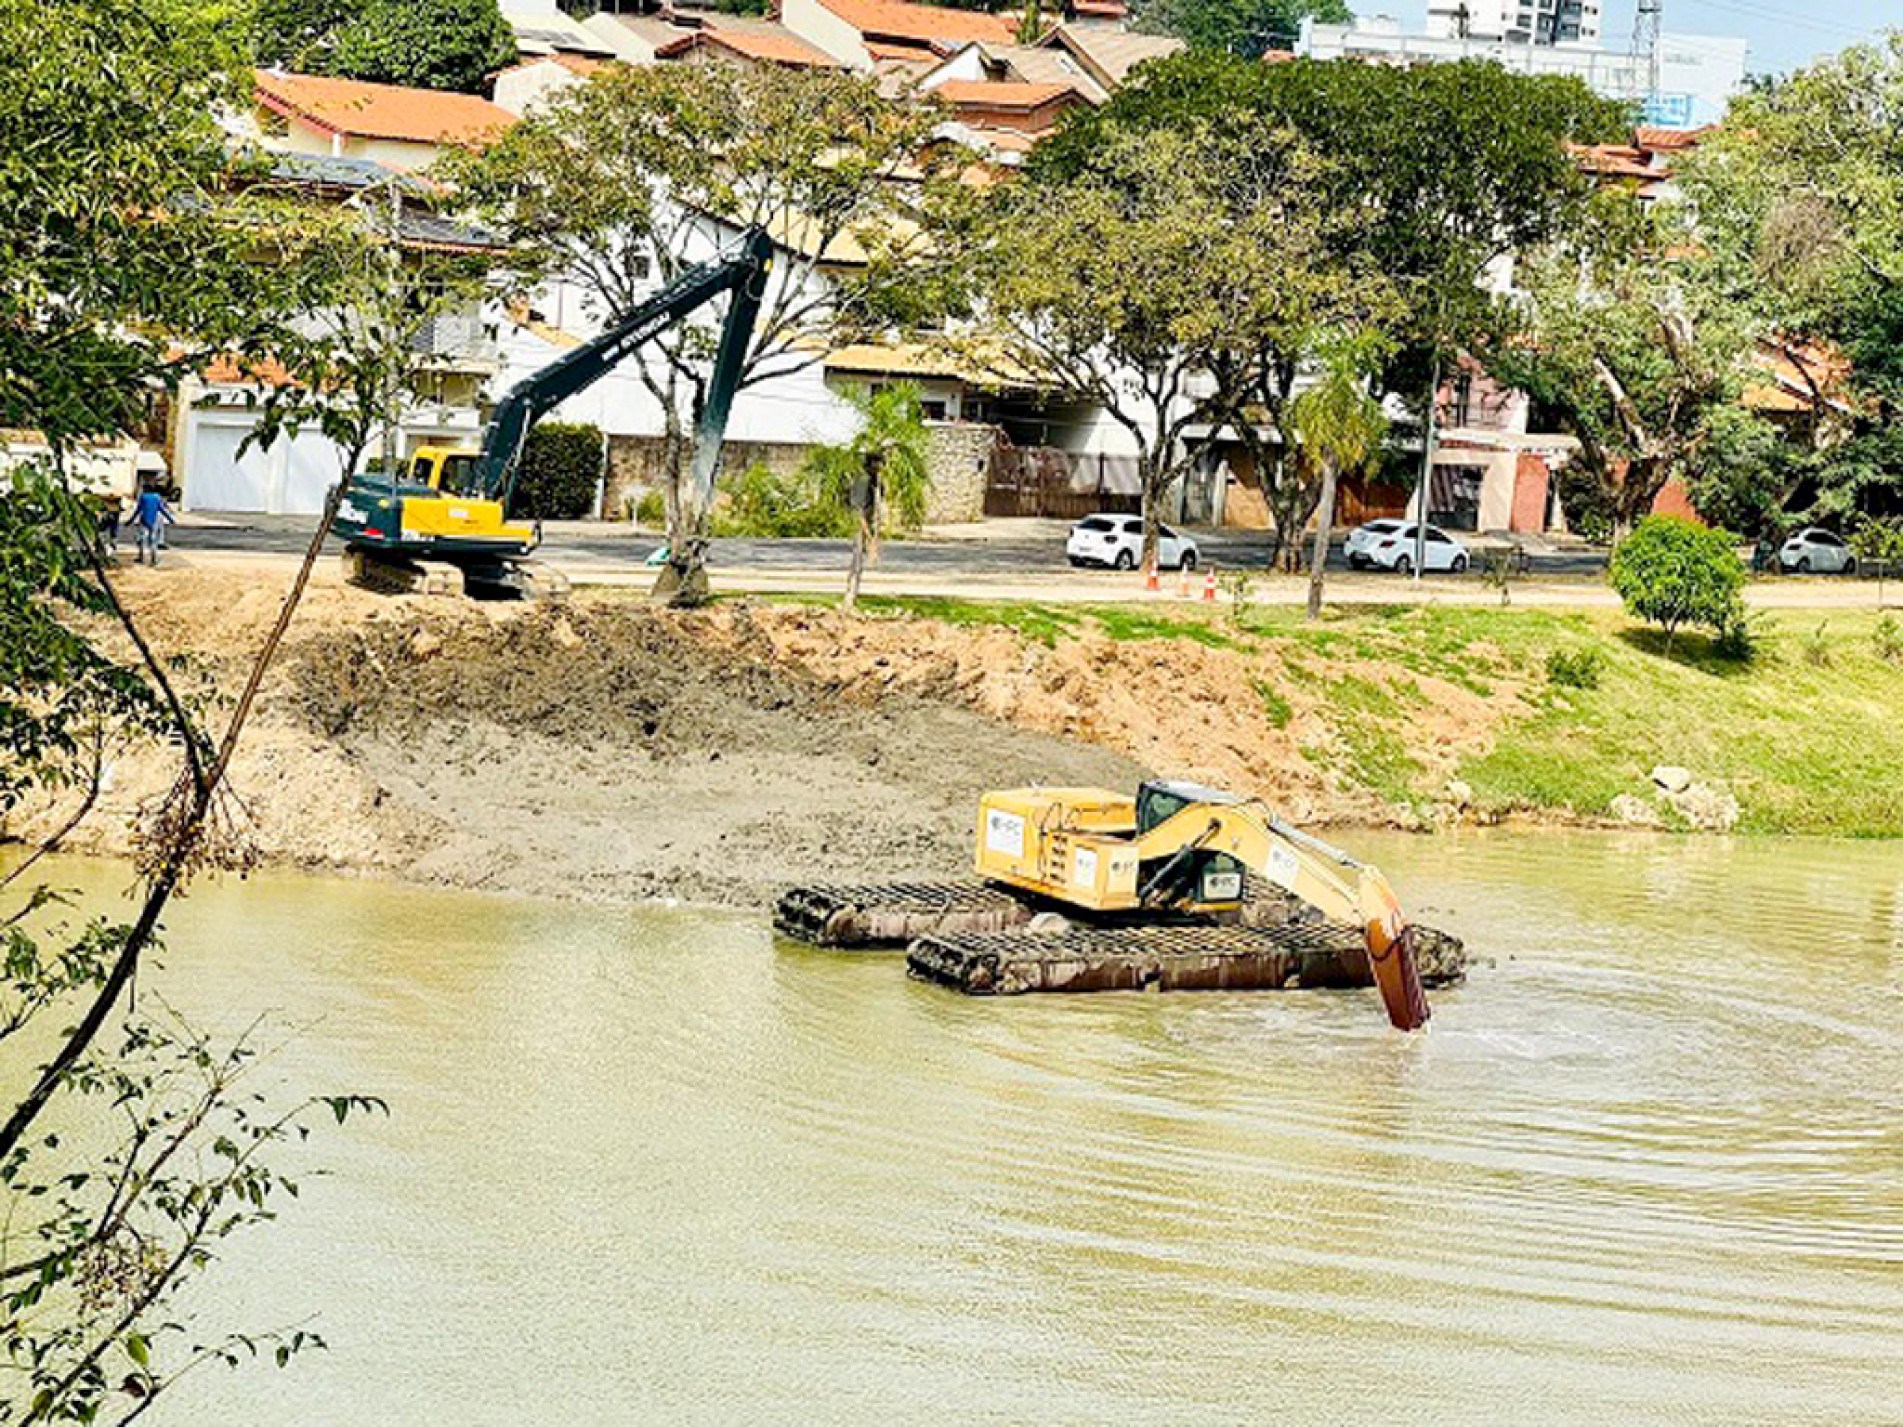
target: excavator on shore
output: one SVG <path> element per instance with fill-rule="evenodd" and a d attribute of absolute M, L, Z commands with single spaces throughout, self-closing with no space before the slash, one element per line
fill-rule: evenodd
<path fill-rule="evenodd" d="M 983 793 L 976 824 L 975 883 L 793 888 L 780 898 L 774 922 L 784 933 L 822 945 L 872 946 L 904 944 L 913 974 L 974 994 L 1133 989 L 1226 989 L 1374 985 L 1395 1028 L 1419 1030 L 1430 1017 L 1422 977 L 1445 985 L 1464 971 L 1464 949 L 1449 935 L 1410 925 L 1390 885 L 1377 869 L 1286 822 L 1262 802 L 1190 783 L 1146 781 L 1134 797 L 1098 788 L 1024 788 Z"/>
<path fill-rule="evenodd" d="M 332 532 L 345 542 L 346 573 L 353 583 L 395 593 L 425 586 L 428 562 L 447 564 L 461 573 L 464 592 L 474 599 L 527 599 L 565 592 L 566 580 L 529 557 L 540 542 L 539 526 L 510 521 L 506 511 L 518 477 L 522 448 L 534 423 L 560 402 L 589 388 L 641 346 L 724 293 L 731 296 L 696 433 L 690 489 L 700 511 L 708 506 L 728 419 L 764 294 L 773 246 L 764 229 L 752 228 L 714 260 L 681 275 L 594 338 L 573 348 L 510 389 L 498 403 L 476 448 L 422 447 L 397 472 L 370 471 L 350 478 L 332 521 Z M 705 596 L 704 542 L 685 542 L 662 569 L 656 592 L 692 600 Z"/>

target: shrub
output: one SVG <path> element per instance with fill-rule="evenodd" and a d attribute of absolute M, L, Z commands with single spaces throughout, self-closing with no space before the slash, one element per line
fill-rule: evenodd
<path fill-rule="evenodd" d="M 1604 658 L 1598 649 L 1582 648 L 1574 651 L 1555 649 L 1547 656 L 1546 669 L 1548 681 L 1557 686 L 1578 689 L 1592 689 L 1598 686 Z"/>
<path fill-rule="evenodd" d="M 819 481 L 805 468 L 788 476 L 777 475 L 762 463 L 755 463 L 736 475 L 723 478 L 720 485 L 723 500 L 715 509 L 712 528 L 716 535 L 788 538 L 845 536 L 853 533 L 854 520 L 844 506 L 829 498 Z"/>
<path fill-rule="evenodd" d="M 1722 622 L 1714 632 L 1713 650 L 1719 657 L 1739 663 L 1752 663 L 1764 653 L 1767 638 L 1759 612 L 1748 610 L 1741 599 L 1735 599 Z"/>
<path fill-rule="evenodd" d="M 341 8 L 350 15 L 334 33 L 328 67 L 336 74 L 358 79 L 422 88 L 479 93 L 487 76 L 515 61 L 515 34 L 494 0 L 364 0 Z"/>
<path fill-rule="evenodd" d="M 1820 623 L 1814 631 L 1804 640 L 1803 654 L 1805 661 L 1813 667 L 1828 668 L 1832 663 L 1832 654 L 1827 638 L 1827 621 Z"/>
<path fill-rule="evenodd" d="M 1890 663 L 1903 663 L 1903 628 L 1893 615 L 1885 614 L 1879 618 L 1873 631 L 1873 641 L 1877 657 Z"/>
<path fill-rule="evenodd" d="M 1245 621 L 1254 597 L 1256 583 L 1254 575 L 1248 570 L 1241 568 L 1232 568 L 1219 575 L 1220 585 L 1230 601 L 1230 616 L 1232 621 L 1239 626 Z"/>
<path fill-rule="evenodd" d="M 1613 553 L 1609 577 L 1630 614 L 1663 627 L 1668 651 L 1680 625 L 1701 625 L 1721 634 L 1733 616 L 1746 575 L 1731 534 L 1676 517 L 1651 516 L 1644 519 Z"/>
<path fill-rule="evenodd" d="M 636 504 L 633 512 L 635 521 L 642 526 L 657 529 L 663 528 L 666 523 L 666 508 L 665 497 L 661 491 L 650 489 L 642 494 Z"/>
<path fill-rule="evenodd" d="M 545 422 L 532 429 L 525 444 L 510 507 L 512 516 L 530 519 L 575 519 L 592 515 L 602 466 L 603 438 L 599 428 L 589 424 Z"/>

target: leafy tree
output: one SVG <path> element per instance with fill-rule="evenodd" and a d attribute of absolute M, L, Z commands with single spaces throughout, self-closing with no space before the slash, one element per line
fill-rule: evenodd
<path fill-rule="evenodd" d="M 66 471 L 76 443 L 125 430 L 148 400 L 217 351 L 248 365 L 307 343 L 305 316 L 326 294 L 324 265 L 259 260 L 261 247 L 287 240 L 290 220 L 231 158 L 214 116 L 246 83 L 221 7 L 186 0 L 17 0 L 0 11 L 0 335 L 0 425 L 42 431 L 52 456 L 5 474 L 0 509 L 0 813 L 40 805 L 60 814 L 54 832 L 0 875 L 0 1080 L 10 1088 L 0 1129 L 0 1394 L 23 1420 L 124 1421 L 142 1415 L 183 1371 L 271 1343 L 280 1363 L 320 1342 L 312 1336 L 203 1333 L 179 1297 L 225 1236 L 270 1218 L 288 1185 L 270 1159 L 312 1108 L 343 1116 L 370 1103 L 347 1095 L 274 1109 L 242 1087 L 252 1048 L 218 1045 L 182 1019 L 126 994 L 152 953 L 169 899 L 203 868 L 249 866 L 251 851 L 225 776 L 268 665 L 300 598 L 323 537 L 316 531 L 274 627 L 216 733 L 209 706 L 155 646 L 121 598 Z M 108 761 L 129 744 L 158 738 L 178 753 L 177 782 L 140 816 L 139 884 L 126 922 L 37 880 L 42 857 L 95 810 Z M 53 1122 L 98 1127 L 69 1143 Z"/>
<path fill-rule="evenodd" d="M 1518 75 L 1482 61 L 1400 68 L 1305 61 L 1265 66 L 1222 55 L 1192 53 L 1150 65 L 1143 85 L 1130 87 L 1038 147 L 1033 167 L 1067 171 L 1085 169 L 1112 132 L 1174 133 L 1197 126 L 1291 134 L 1311 157 L 1318 202 L 1334 219 L 1325 235 L 1324 257 L 1346 273 L 1378 274 L 1383 291 L 1373 292 L 1366 276 L 1353 279 L 1391 341 L 1377 388 L 1399 394 L 1424 417 L 1431 394 L 1462 352 L 1503 347 L 1520 318 L 1493 280 L 1512 255 L 1552 242 L 1575 227 L 1591 192 L 1565 146 L 1617 137 L 1628 121 L 1623 107 L 1595 96 L 1576 80 Z M 1256 455 L 1278 528 L 1299 529 L 1317 494 L 1276 448 Z M 1285 346 L 1253 364 L 1253 405 L 1271 426 L 1281 418 L 1300 366 Z M 1315 324 L 1326 328 L 1341 317 L 1320 313 Z"/>
<path fill-rule="evenodd" d="M 1231 54 L 1254 61 L 1269 49 L 1291 50 L 1299 38 L 1304 19 L 1311 18 L 1326 23 L 1348 23 L 1354 17 L 1344 0 L 1142 0 L 1133 7 L 1132 22 L 1138 30 L 1178 37 L 1193 49 Z"/>
<path fill-rule="evenodd" d="M 1757 322 L 1761 335 L 1794 343 L 1826 341 L 1850 360 L 1844 394 L 1853 413 L 1846 421 L 1816 389 L 1799 440 L 1815 458 L 1805 490 L 1815 489 L 1817 516 L 1845 518 L 1861 510 L 1903 510 L 1903 252 L 1903 154 L 1895 140 L 1896 114 L 1903 109 L 1903 31 L 1874 44 L 1853 46 L 1782 80 L 1760 85 L 1735 101 L 1725 124 L 1676 166 L 1679 179 L 1698 214 L 1701 262 L 1727 299 Z"/>
<path fill-rule="evenodd" d="M 1275 419 L 1280 380 L 1316 322 L 1375 302 L 1383 288 L 1377 276 L 1330 256 L 1332 226 L 1355 216 L 1328 208 L 1310 156 L 1288 134 L 1243 121 L 1221 127 L 1197 122 L 1176 130 L 1099 128 L 1089 157 L 1033 167 L 1024 181 L 1002 187 L 987 204 L 967 204 L 961 250 L 970 267 L 981 325 L 968 350 L 975 361 L 990 360 L 1002 379 L 1086 397 L 1124 429 L 1137 449 L 1145 526 L 1144 563 L 1155 562 L 1162 502 L 1198 454 L 1189 436 L 1197 427 L 1248 426 L 1247 439 L 1267 445 L 1256 424 Z"/>
<path fill-rule="evenodd" d="M 1294 399 L 1290 411 L 1290 427 L 1303 462 L 1320 472 L 1318 518 L 1312 546 L 1307 607 L 1308 619 L 1319 619 L 1323 600 L 1326 563 L 1339 476 L 1368 470 L 1378 463 L 1388 423 L 1379 403 L 1368 392 L 1368 382 L 1380 356 L 1379 340 L 1366 333 L 1333 333 L 1320 348 L 1320 379 Z"/>
<path fill-rule="evenodd" d="M 1746 459 L 1757 433 L 1734 408 L 1743 390 L 1750 322 L 1701 276 L 1697 266 L 1674 256 L 1689 240 L 1677 226 L 1684 214 L 1642 210 L 1624 194 L 1606 193 L 1579 235 L 1530 256 L 1520 267 L 1529 331 L 1526 337 L 1496 344 L 1486 356 L 1493 373 L 1530 394 L 1581 446 L 1560 477 L 1569 518 L 1586 525 L 1602 521 L 1616 541 L 1649 512 L 1660 490 L 1674 475 L 1699 485 L 1711 461 Z"/>
<path fill-rule="evenodd" d="M 524 445 L 510 514 L 527 519 L 577 519 L 592 513 L 603 462 L 603 434 L 599 428 L 585 423 L 542 422 L 532 429 Z"/>
<path fill-rule="evenodd" d="M 909 268 L 924 246 L 907 187 L 893 181 L 895 170 L 928 163 L 934 111 L 884 97 L 868 76 L 764 67 L 664 65 L 641 67 L 609 66 L 524 119 L 481 155 L 458 156 L 447 170 L 479 213 L 529 250 L 541 277 L 578 284 L 604 323 L 628 313 L 656 286 L 719 250 L 737 227 L 761 224 L 781 243 L 740 380 L 743 388 L 817 363 L 829 348 L 885 329 Z M 705 584 L 701 553 L 711 493 L 686 489 L 690 437 L 705 402 L 720 313 L 707 310 L 655 338 L 634 369 L 663 412 L 669 543 L 678 556 L 674 579 L 689 599 Z"/>
<path fill-rule="evenodd" d="M 1667 653 L 1681 624 L 1699 624 L 1721 634 L 1737 620 L 1745 574 L 1732 534 L 1677 517 L 1647 516 L 1614 551 L 1609 578 L 1631 615 L 1660 625 L 1666 632 Z"/>
<path fill-rule="evenodd" d="M 1874 573 L 1877 581 L 1877 602 L 1880 609 L 1884 604 L 1884 582 L 1903 562 L 1903 518 L 1874 518 L 1866 517 L 1851 534 L 1850 543 L 1866 573 Z"/>
<path fill-rule="evenodd" d="M 852 513 L 854 542 L 843 609 L 853 611 L 866 564 L 877 557 L 877 535 L 888 523 L 902 529 L 916 529 L 924 520 L 929 492 L 929 431 L 925 424 L 917 384 L 900 382 L 851 393 L 849 398 L 860 421 L 860 430 L 845 445 L 821 445 L 809 453 L 808 468 L 828 504 Z"/>
<path fill-rule="evenodd" d="M 254 0 L 251 12 L 252 43 L 258 64 L 299 72 L 323 73 L 328 67 L 337 34 L 360 14 L 366 0 Z"/>
<path fill-rule="evenodd" d="M 360 0 L 353 16 L 335 32 L 328 66 L 331 73 L 368 81 L 471 93 L 480 92 L 487 75 L 512 63 L 516 56 L 514 34 L 494 0 Z"/>

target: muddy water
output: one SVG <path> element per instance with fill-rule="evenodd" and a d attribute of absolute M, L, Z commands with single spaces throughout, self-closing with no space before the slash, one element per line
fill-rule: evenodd
<path fill-rule="evenodd" d="M 182 1423 L 1867 1423 L 1903 1421 L 1903 857 L 1897 846 L 1479 836 L 1453 841 L 1357 838 L 1415 900 L 1499 962 L 1439 1001 L 1430 1036 L 1391 1035 L 1368 994 L 965 1000 L 905 981 L 896 961 L 775 946 L 757 917 L 556 905 L 283 878 L 198 894 L 175 917 L 171 993 L 239 1023 L 264 1008 L 304 1027 L 278 1067 L 300 1085 L 382 1093 L 393 1118 L 321 1137 L 328 1167 L 277 1231 L 239 1245 L 208 1307 L 255 1324 L 314 1319 L 333 1351 L 292 1367 L 203 1376 L 154 1418 Z"/>

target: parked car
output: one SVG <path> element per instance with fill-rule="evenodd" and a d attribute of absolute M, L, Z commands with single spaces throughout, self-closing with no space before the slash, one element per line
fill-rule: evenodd
<path fill-rule="evenodd" d="M 1417 527 L 1413 522 L 1381 520 L 1356 528 L 1348 538 L 1347 550 L 1350 563 L 1355 568 L 1375 567 L 1408 573 L 1414 569 L 1417 544 Z M 1469 553 L 1460 540 L 1429 524 L 1426 528 L 1424 569 L 1429 572 L 1444 571 L 1464 573 L 1471 563 Z"/>
<path fill-rule="evenodd" d="M 1792 535 L 1779 549 L 1777 558 L 1780 568 L 1787 573 L 1854 573 L 1856 566 L 1854 555 L 1844 540 L 1832 532 L 1809 526 Z"/>
<path fill-rule="evenodd" d="M 1121 570 L 1134 570 L 1140 562 L 1143 545 L 1143 522 L 1141 517 L 1116 514 L 1095 514 L 1078 521 L 1073 527 L 1066 543 L 1066 554 L 1072 566 L 1099 565 Z M 1193 539 L 1162 525 L 1159 529 L 1158 561 L 1162 569 L 1194 570 L 1198 562 L 1198 549 Z"/>

